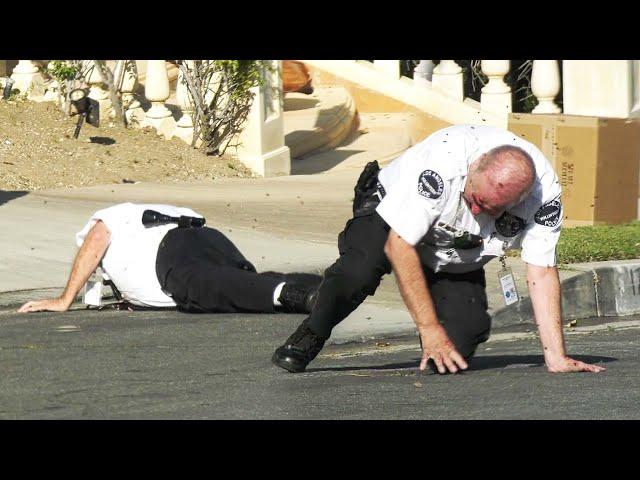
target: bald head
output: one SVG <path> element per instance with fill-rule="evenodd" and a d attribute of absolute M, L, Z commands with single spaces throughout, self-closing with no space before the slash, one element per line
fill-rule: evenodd
<path fill-rule="evenodd" d="M 472 163 L 467 181 L 469 189 L 465 188 L 465 198 L 471 204 L 476 203 L 476 210 L 488 213 L 492 216 L 522 201 L 530 191 L 535 181 L 535 167 L 532 159 L 529 154 L 522 149 L 512 145 L 502 145 L 491 150 Z M 486 208 L 481 207 L 484 202 Z"/>

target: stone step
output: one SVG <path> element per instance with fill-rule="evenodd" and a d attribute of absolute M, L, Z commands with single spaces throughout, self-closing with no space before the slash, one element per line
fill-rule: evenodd
<path fill-rule="evenodd" d="M 315 153 L 337 147 L 352 133 L 358 122 L 355 104 L 345 88 L 340 87 L 316 88 L 312 95 L 297 93 L 286 93 L 284 100 L 284 119 L 285 143 L 290 149 L 292 159 L 298 159 L 310 154 Z"/>

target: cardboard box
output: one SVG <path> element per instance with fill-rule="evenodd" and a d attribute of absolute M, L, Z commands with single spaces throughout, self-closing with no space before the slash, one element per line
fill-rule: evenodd
<path fill-rule="evenodd" d="M 638 218 L 638 202 L 640 194 L 639 180 L 640 170 L 640 120 L 598 118 L 584 116 L 511 114 L 508 129 L 539 147 L 553 165 L 563 189 L 564 225 L 568 226 L 624 223 Z"/>

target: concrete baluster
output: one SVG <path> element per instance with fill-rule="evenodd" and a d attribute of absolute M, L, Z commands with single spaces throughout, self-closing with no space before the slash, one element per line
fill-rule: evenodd
<path fill-rule="evenodd" d="M 459 101 L 464 101 L 463 76 L 461 67 L 453 60 L 441 60 L 439 64 L 434 68 L 432 78 L 432 88 L 441 92 Z"/>
<path fill-rule="evenodd" d="M 512 110 L 512 94 L 511 89 L 508 84 L 504 81 L 504 77 L 509 73 L 510 65 L 510 60 L 481 60 L 481 67 L 482 71 L 488 78 L 488 83 L 481 89 L 481 110 L 501 114 L 509 114 Z"/>
<path fill-rule="evenodd" d="M 554 100 L 560 90 L 560 74 L 558 64 L 556 60 L 534 60 L 532 68 L 531 85 L 532 92 L 538 100 L 539 104 L 533 109 L 532 113 L 537 114 L 554 114 L 561 113 L 561 110 Z"/>
<path fill-rule="evenodd" d="M 99 108 L 100 122 L 106 121 L 113 115 L 111 98 L 108 90 L 106 89 L 101 76 L 99 72 L 99 68 L 95 60 L 85 60 L 83 64 L 88 73 L 85 79 L 90 88 L 88 97 L 99 103 Z"/>
<path fill-rule="evenodd" d="M 430 86 L 434 69 L 434 64 L 432 60 L 421 60 L 419 64 L 415 67 L 414 72 L 414 84 L 421 86 Z"/>
<path fill-rule="evenodd" d="M 147 65 L 145 87 L 145 96 L 151 102 L 152 106 L 146 113 L 144 124 L 153 126 L 157 131 L 168 139 L 173 135 L 176 123 L 172 116 L 171 112 L 165 105 L 166 100 L 170 97 L 170 87 L 165 60 L 148 60 Z"/>
<path fill-rule="evenodd" d="M 138 126 L 144 121 L 145 115 L 140 103 L 134 96 L 134 92 L 138 81 L 138 76 L 135 60 L 126 60 L 123 65 L 124 71 L 122 84 L 120 88 L 120 91 L 122 95 L 122 108 L 124 109 L 127 122 L 130 125 Z"/>
<path fill-rule="evenodd" d="M 176 126 L 175 135 L 190 145 L 193 139 L 194 130 L 193 117 L 194 105 L 186 84 L 182 70 L 180 69 L 178 73 L 178 78 L 176 88 L 176 97 L 178 105 L 183 113 Z M 185 60 L 185 62 L 188 68 L 192 68 L 193 61 Z"/>
<path fill-rule="evenodd" d="M 19 62 L 12 71 L 11 79 L 14 80 L 13 89 L 19 90 L 21 95 L 29 96 L 29 98 L 36 99 L 44 94 L 44 77 L 40 72 L 38 67 L 32 60 L 19 60 Z"/>

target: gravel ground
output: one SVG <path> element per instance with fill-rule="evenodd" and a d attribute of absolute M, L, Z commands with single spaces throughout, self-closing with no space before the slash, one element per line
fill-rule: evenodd
<path fill-rule="evenodd" d="M 68 117 L 52 102 L 39 103 L 15 98 L 8 101 L 0 100 L 0 190 L 34 190 L 56 188 L 88 186 L 99 184 L 149 182 L 167 182 L 191 180 L 205 180 L 223 177 L 252 177 L 252 172 L 235 159 L 228 157 L 207 156 L 178 139 L 166 141 L 152 129 L 129 129 L 107 122 L 101 122 L 101 128 L 96 128 L 85 123 L 78 140 L 72 139 L 77 117 Z"/>

